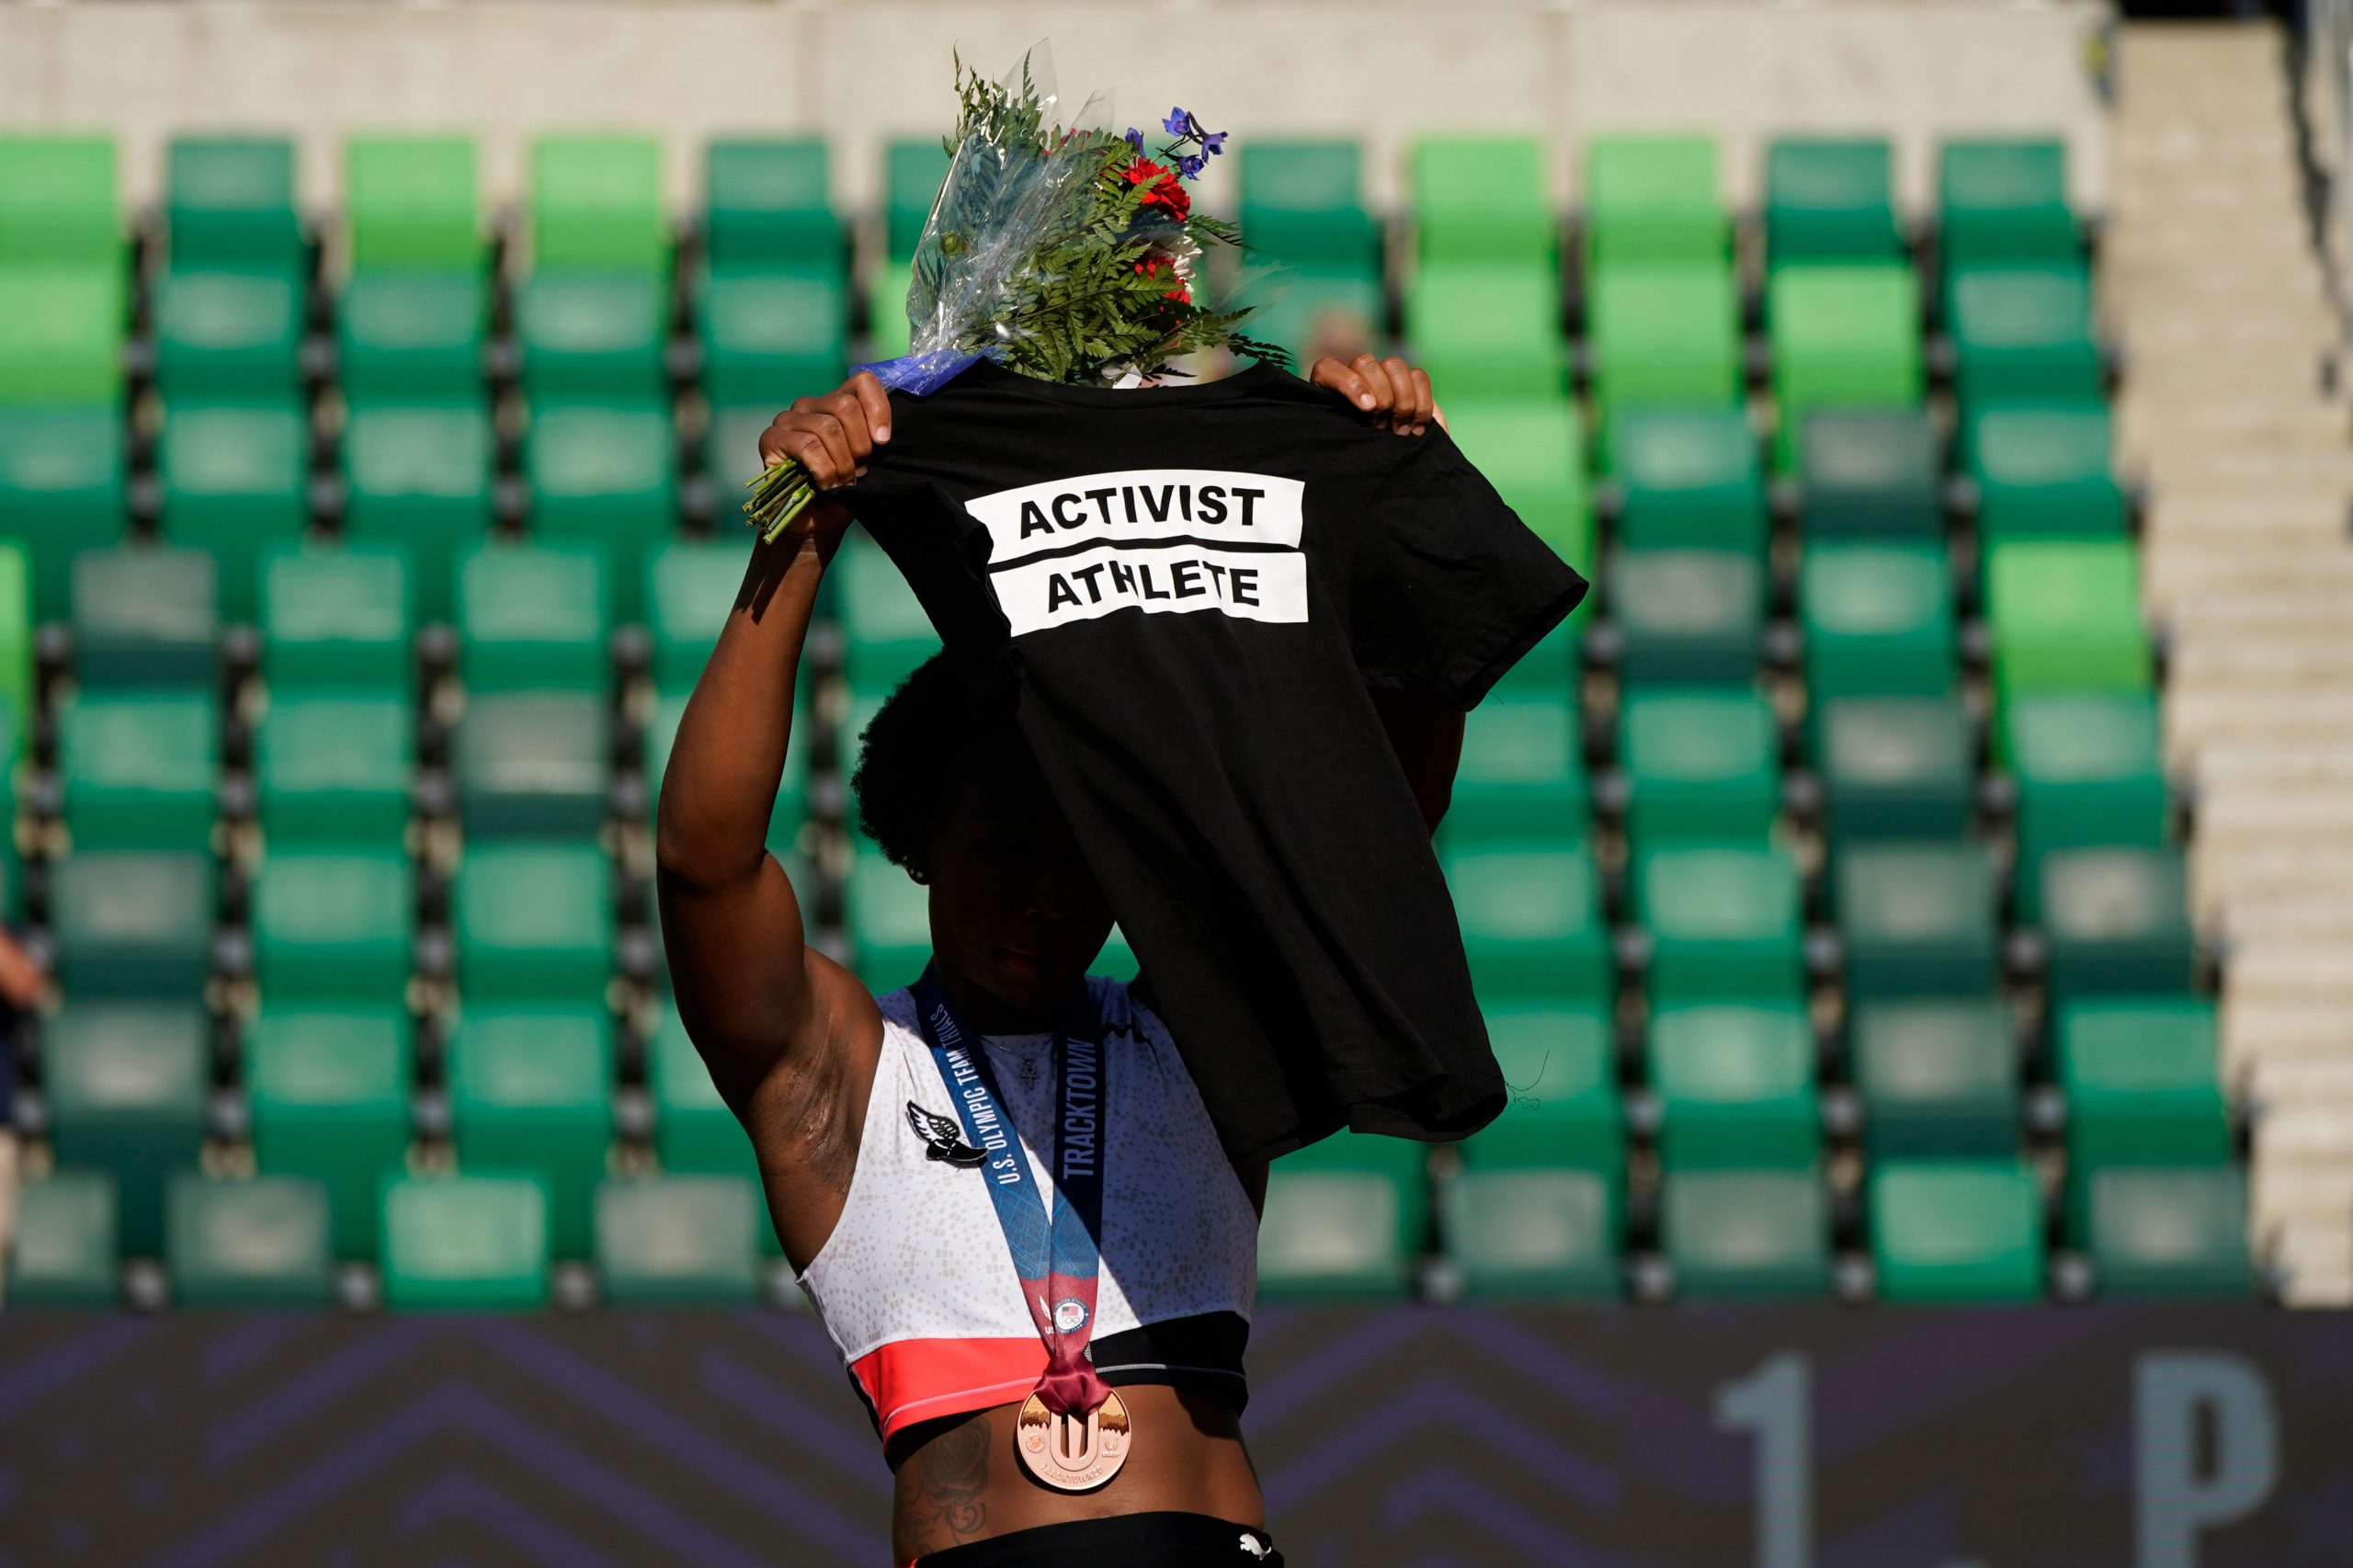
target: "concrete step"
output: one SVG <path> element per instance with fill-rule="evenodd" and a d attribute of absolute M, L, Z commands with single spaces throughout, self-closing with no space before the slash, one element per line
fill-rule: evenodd
<path fill-rule="evenodd" d="M 2337 1060 L 2353 1039 L 2353 1009 L 2329 1004 L 2236 997 L 2226 988 L 2222 1015 L 2222 1072 L 2225 1084 L 2237 1093 L 2265 1063 L 2281 1061 Z"/>
<path fill-rule="evenodd" d="M 2278 901 L 2300 901 L 2326 894 L 2353 876 L 2353 846 L 2263 844 L 2242 844 L 2225 859 L 2200 850 L 2194 838 L 2190 848 L 2189 882 L 2192 918 L 2200 929 L 2227 933 L 2236 930 L 2238 911 Z M 2234 948 L 2231 963 L 2239 961 Z"/>

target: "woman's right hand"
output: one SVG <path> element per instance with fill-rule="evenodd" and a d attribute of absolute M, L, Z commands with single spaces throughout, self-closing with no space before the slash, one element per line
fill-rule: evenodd
<path fill-rule="evenodd" d="M 801 397 L 775 417 L 758 439 L 761 460 L 767 467 L 790 459 L 799 463 L 820 492 L 852 483 L 864 474 L 877 448 L 890 439 L 890 407 L 887 392 L 870 372 L 859 371 L 831 392 L 816 397 Z M 795 519 L 788 533 L 839 534 L 852 521 L 846 509 L 820 494 Z"/>
<path fill-rule="evenodd" d="M 876 449 L 889 440 L 891 411 L 887 392 L 870 371 L 861 371 L 822 397 L 799 397 L 763 431 L 758 443 L 762 463 L 770 466 L 787 458 L 799 461 L 820 490 L 847 484 L 864 474 Z"/>

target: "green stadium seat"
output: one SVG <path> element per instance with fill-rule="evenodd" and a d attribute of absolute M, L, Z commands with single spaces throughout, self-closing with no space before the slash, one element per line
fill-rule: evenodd
<path fill-rule="evenodd" d="M 398 845 L 409 817 L 415 721 L 406 695 L 391 691 L 293 691 L 273 693 L 254 747 L 256 814 L 272 846 L 335 843 Z"/>
<path fill-rule="evenodd" d="M 2218 1165 L 2201 1168 L 2109 1166 L 2093 1174 L 2089 1204 L 2089 1251 L 2100 1291 L 2108 1297 L 2247 1297 L 2256 1287 L 2248 1241 L 2246 1182 L 2239 1170 Z"/>
<path fill-rule="evenodd" d="M 1731 407 L 1740 396 L 1743 376 L 1738 294 L 1729 265 L 1720 259 L 1690 264 L 1614 267 L 1592 278 L 1587 314 L 1595 400 L 1610 412 L 1638 406 Z"/>
<path fill-rule="evenodd" d="M 1870 1237 L 1880 1298 L 1890 1302 L 2026 1302 L 2040 1299 L 2043 1285 L 2040 1201 L 2032 1170 L 2022 1159 L 1959 1161 L 1891 1161 L 1877 1164 L 1867 1176 Z"/>
<path fill-rule="evenodd" d="M 160 852 L 127 850 L 75 852 L 51 867 L 49 924 L 58 949 L 57 974 L 68 997 L 193 997 L 199 994 L 210 969 L 211 936 L 218 899 L 215 865 L 210 851 Z"/>
<path fill-rule="evenodd" d="M 335 301 L 339 384 L 347 398 L 360 401 L 423 400 L 444 403 L 477 403 L 483 400 L 483 356 L 490 309 L 488 279 L 481 272 L 383 269 L 356 273 L 346 282 Z"/>
<path fill-rule="evenodd" d="M 460 641 L 460 673 L 470 692 L 528 687 L 600 690 L 605 687 L 608 662 L 608 566 L 602 553 L 592 548 L 573 544 L 497 542 L 472 547 L 458 559 L 457 616 Z"/>
<path fill-rule="evenodd" d="M 1405 324 L 1417 360 L 1427 366 L 1435 383 L 1476 400 L 1558 399 L 1567 394 L 1563 340 L 1561 334 L 1558 278 L 1552 269 L 1518 264 L 1456 263 L 1419 267 L 1405 299 Z"/>
<path fill-rule="evenodd" d="M 1490 838 L 1582 838 L 1587 818 L 1587 790 L 1582 757 L 1582 727 L 1564 686 L 1548 693 L 1518 689 L 1495 691 L 1466 717 L 1461 756 L 1443 833 L 1449 846 L 1468 845 Z"/>
<path fill-rule="evenodd" d="M 2021 695 L 2006 704 L 2002 715 L 2005 746 L 2017 791 L 2018 885 L 2024 917 L 2033 919 L 2041 860 L 2052 850 L 2104 845 L 2157 848 L 2168 839 L 2171 805 L 2162 758 L 2158 711 L 2154 693 L 2050 693 Z"/>
<path fill-rule="evenodd" d="M 1659 1155 L 1670 1172 L 1691 1167 L 1734 1168 L 1813 1167 L 1821 1152 L 1820 1114 L 1814 1087 L 1815 1049 L 1813 1029 L 1800 1003 L 1713 1002 L 1663 1004 L 1652 1012 L 1647 1045 L 1649 1077 L 1659 1099 Z"/>
<path fill-rule="evenodd" d="M 470 1172 L 531 1171 L 548 1183 L 550 1243 L 557 1256 L 584 1257 L 593 1253 L 595 1196 L 605 1171 L 612 1131 L 609 1096 L 616 1076 L 613 1025 L 598 996 L 576 1005 L 552 1001 L 489 1006 L 469 1001 L 461 1013 L 448 1045 L 452 1134 L 460 1168 Z"/>
<path fill-rule="evenodd" d="M 288 273 L 222 268 L 200 269 L 177 264 L 159 280 L 155 293 L 157 380 L 165 398 L 176 400 L 252 398 L 290 402 L 300 395 L 305 303 L 301 278 Z"/>
<path fill-rule="evenodd" d="M 0 768 L 12 767 L 27 752 L 34 728 L 35 631 L 30 609 L 29 572 L 26 549 L 16 542 L 0 538 Z"/>
<path fill-rule="evenodd" d="M 122 350 L 127 313 L 124 280 L 116 270 L 51 265 L 11 267 L 0 272 L 10 310 L 0 320 L 0 405 L 118 406 L 123 392 Z"/>
<path fill-rule="evenodd" d="M 2015 1153 L 2020 1145 L 2021 1107 L 2018 1059 L 2008 1015 L 1991 992 L 1981 997 L 1857 998 L 1848 1014 L 1848 1049 L 1855 1085 L 1861 1101 L 1866 1145 L 1871 1159 L 1989 1157 Z"/>
<path fill-rule="evenodd" d="M 1827 824 L 1834 844 L 1866 838 L 1941 838 L 1965 833 L 1973 797 L 1974 747 L 1968 713 L 1957 696 L 1931 698 L 1837 698 L 1817 707 L 1812 728 Z"/>
<path fill-rule="evenodd" d="M 1929 539 L 1941 537 L 1940 455 L 1938 435 L 1924 410 L 1888 409 L 1822 410 L 1803 415 L 1799 426 L 1797 473 L 1802 492 L 1802 522 L 1809 540 L 1853 537 Z"/>
<path fill-rule="evenodd" d="M 305 241 L 297 204 L 294 147 L 286 138 L 226 136 L 175 137 L 167 151 L 165 210 L 172 267 L 232 267 L 301 278 L 309 270 Z"/>
<path fill-rule="evenodd" d="M 1879 264 L 1901 260 L 1904 245 L 1893 199 L 1892 153 L 1885 138 L 1783 137 L 1773 141 L 1767 151 L 1765 226 L 1769 264 L 1776 268 L 1794 263 Z"/>
<path fill-rule="evenodd" d="M 751 1180 L 740 1176 L 699 1176 L 606 1180 L 597 1190 L 595 1215 L 595 1256 L 605 1299 L 616 1305 L 747 1302 L 757 1297 L 760 1272 L 757 1236 L 762 1228 L 757 1191 Z"/>
<path fill-rule="evenodd" d="M 1459 1271 L 1466 1294 L 1478 1299 L 1612 1299 L 1621 1290 L 1616 1190 L 1610 1182 L 1593 1170 L 1550 1168 L 1483 1169 L 1465 1171 L 1448 1186 L 1442 1207 L 1449 1257 Z"/>
<path fill-rule="evenodd" d="M 1829 1207 L 1821 1175 L 1811 1169 L 1677 1169 L 1662 1184 L 1661 1236 L 1677 1293 L 1698 1299 L 1809 1296 L 1824 1294 L 1830 1283 Z"/>
<path fill-rule="evenodd" d="M 2097 403 L 2101 394 L 2102 358 L 2093 332 L 2092 286 L 2087 269 L 2079 262 L 1975 267 L 1961 272 L 1949 282 L 1949 322 L 1955 355 L 1955 388 L 1964 406 L 1978 409 L 1999 400 Z"/>
<path fill-rule="evenodd" d="M 740 536 L 748 543 L 752 535 L 739 509 L 748 481 L 761 470 L 756 444 L 780 409 L 774 401 L 713 408 L 709 413 L 702 450 L 703 461 L 719 491 L 719 517 L 714 529 L 720 534 Z"/>
<path fill-rule="evenodd" d="M 1984 995 L 1993 992 L 1999 966 L 1995 871 L 1983 846 L 1962 842 L 1868 843 L 1844 846 L 1836 858 L 1834 897 L 1850 996 Z"/>
<path fill-rule="evenodd" d="M 2152 684 L 2149 640 L 2141 619 L 2136 550 L 2131 540 L 2105 541 L 2018 540 L 1995 544 L 1986 567 L 1989 610 L 1995 642 L 1995 670 L 2001 699 L 2005 703 L 2026 692 L 2061 690 L 2143 691 Z"/>
<path fill-rule="evenodd" d="M 1671 688 L 1632 690 L 1620 706 L 1620 755 L 1629 789 L 1628 825 L 1638 846 L 1689 840 L 1762 841 L 1779 814 L 1780 789 L 1777 723 L 1769 703 L 1756 693 L 1738 688 Z"/>
<path fill-rule="evenodd" d="M 397 998 L 377 1004 L 282 1004 L 267 999 L 244 1027 L 243 1059 L 256 1162 L 262 1173 L 300 1175 L 320 1181 L 329 1197 L 332 1252 L 341 1259 L 371 1260 L 377 1256 L 381 1218 L 379 1196 L 383 1176 L 403 1169 L 410 1139 L 411 1022 Z"/>
<path fill-rule="evenodd" d="M 949 156 L 937 138 L 902 138 L 888 142 L 885 156 L 885 233 L 887 259 L 903 265 L 913 256 L 932 207 L 943 185 L 949 167 Z M 877 301 L 892 301 L 904 295 L 904 286 L 895 293 L 876 292 Z M 878 308 L 878 318 L 892 312 Z"/>
<path fill-rule="evenodd" d="M 1402 1195 L 1393 1180 L 1374 1171 L 1293 1170 L 1287 1162 L 1271 1171 L 1258 1243 L 1258 1290 L 1267 1300 L 1342 1297 L 1395 1298 L 1404 1291 L 1408 1260 L 1396 1241 Z"/>
<path fill-rule="evenodd" d="M 1648 990 L 1654 1006 L 1685 1000 L 1779 1001 L 1802 995 L 1804 981 L 1798 872 L 1785 850 L 1761 845 L 1738 846 L 1676 846 L 1640 849 L 1634 862 L 1633 889 L 1636 912 L 1651 939 Z"/>
<path fill-rule="evenodd" d="M 1607 135 L 1594 137 L 1588 143 L 1585 199 L 1591 263 L 1598 272 L 1623 265 L 1722 262 L 1729 257 L 1731 223 L 1717 185 L 1716 149 L 1712 138 L 1701 136 Z"/>
<path fill-rule="evenodd" d="M 535 403 L 571 398 L 602 398 L 660 404 L 667 391 L 664 349 L 667 301 L 664 280 L 654 272 L 569 272 L 543 268 L 523 282 L 517 290 L 517 327 L 525 391 Z"/>
<path fill-rule="evenodd" d="M 912 265 L 904 261 L 887 264 L 870 288 L 870 351 L 879 359 L 902 356 L 910 352 L 912 332 L 905 307 L 912 285 Z"/>
<path fill-rule="evenodd" d="M 843 667 L 854 691 L 887 694 L 940 647 L 940 641 L 924 609 L 891 559 L 868 538 L 853 537 L 839 552 L 830 574 L 839 583 L 837 605 L 847 642 Z"/>
<path fill-rule="evenodd" d="M 108 1170 L 117 1181 L 121 1248 L 133 1256 L 158 1256 L 164 1244 L 164 1182 L 173 1171 L 196 1168 L 204 1143 L 210 1071 L 210 1019 L 199 1004 L 93 1002 L 72 998 L 42 1028 L 43 1082 L 50 1114 L 51 1151 L 59 1166 Z"/>
<path fill-rule="evenodd" d="M 1450 390 L 1446 396 L 1452 435 L 1463 453 L 1524 521 L 1567 562 L 1590 574 L 1594 558 L 1591 505 L 1584 456 L 1584 431 L 1576 405 L 1563 399 L 1486 402 L 1456 399 Z"/>
<path fill-rule="evenodd" d="M 1724 409 L 1652 409 L 1617 415 L 1611 421 L 1608 446 L 1610 470 L 1622 490 L 1623 501 L 1615 538 L 1629 547 L 1740 550 L 1762 555 L 1770 528 L 1757 440 L 1742 411 Z"/>
<path fill-rule="evenodd" d="M 1976 412 L 1965 423 L 1968 466 L 1978 491 L 1977 525 L 1981 540 L 1991 543 L 2016 539 L 2114 539 L 2128 528 L 2129 503 L 2111 468 L 2111 430 L 2109 411 L 2095 403 L 2075 406 L 1998 406 Z"/>
<path fill-rule="evenodd" d="M 242 1180 L 216 1180 L 194 1172 L 175 1176 L 169 1187 L 165 1256 L 176 1302 L 191 1307 L 284 1308 L 329 1305 L 334 1290 L 329 1199 L 324 1185 L 312 1178 L 293 1176 L 266 1176 Z"/>
<path fill-rule="evenodd" d="M 1616 1074 L 1615 1040 L 1607 995 L 1573 1006 L 1509 1002 L 1485 1010 L 1489 1037 L 1511 1098 L 1498 1119 L 1460 1145 L 1466 1165 L 1482 1169 L 1576 1167 L 1602 1175 L 1613 1191 L 1622 1184 L 1625 1134 Z"/>
<path fill-rule="evenodd" d="M 0 514 L 11 537 L 25 546 L 30 563 L 31 614 L 37 621 L 62 620 L 69 614 L 71 562 L 81 549 L 119 544 L 126 531 L 128 464 L 124 425 L 119 411 L 110 406 L 0 408 Z"/>
<path fill-rule="evenodd" d="M 470 272 L 481 269 L 485 260 L 474 144 L 467 136 L 357 136 L 346 143 L 345 205 L 349 232 L 350 264 L 356 276 L 381 267 Z"/>
<path fill-rule="evenodd" d="M 2091 1180 L 2102 1170 L 2124 1165 L 2221 1166 L 2232 1162 L 2231 1116 L 2220 1081 L 2215 1008 L 2211 1001 L 2180 995 L 2066 1001 L 2058 1007 L 2054 1022 L 2056 1076 L 2066 1096 L 2071 1228 L 2082 1234 Z"/>
<path fill-rule="evenodd" d="M 652 641 L 651 673 L 657 687 L 665 690 L 688 690 L 699 676 L 733 608 L 747 570 L 751 533 L 746 528 L 699 539 L 673 538 L 646 551 L 643 587 L 647 627 Z"/>
<path fill-rule="evenodd" d="M 826 392 L 842 380 L 848 361 L 848 301 L 846 281 L 833 275 L 713 271 L 698 291 L 697 311 L 703 354 L 701 385 L 707 398 L 716 406 L 772 402 L 780 407 L 792 396 Z"/>
<path fill-rule="evenodd" d="M 321 545 L 301 540 L 265 547 L 260 555 L 258 608 L 262 674 L 275 701 L 307 689 L 350 688 L 404 695 L 413 684 L 412 638 L 415 620 L 414 603 L 417 587 L 409 553 L 397 546 L 357 544 Z"/>
<path fill-rule="evenodd" d="M 540 269 L 640 271 L 657 275 L 666 268 L 670 243 L 663 198 L 659 143 L 651 135 L 544 135 L 535 139 L 530 151 L 530 206 L 533 267 Z"/>
<path fill-rule="evenodd" d="M 180 404 L 167 415 L 160 445 L 159 466 L 164 487 L 162 528 L 167 540 L 212 554 L 224 619 L 254 620 L 259 551 L 266 544 L 300 540 L 308 523 L 309 428 L 304 412 L 290 403 L 278 405 Z"/>
<path fill-rule="evenodd" d="M 210 846 L 220 754 L 217 715 L 209 692 L 89 690 L 63 705 L 57 714 L 63 816 L 77 850 L 139 849 L 204 849 Z"/>
<path fill-rule="evenodd" d="M 40 134 L 14 131 L 0 135 L 0 266 L 74 265 L 107 269 L 119 268 L 124 262 L 123 224 L 118 205 L 116 146 L 111 136 Z"/>
<path fill-rule="evenodd" d="M 1428 1179 L 1424 1145 L 1396 1137 L 1376 1137 L 1360 1132 L 1338 1132 L 1284 1157 L 1270 1175 L 1265 1212 L 1276 1213 L 1276 1186 L 1285 1187 L 1288 1211 L 1278 1230 L 1285 1295 L 1392 1295 L 1403 1281 L 1402 1263 L 1420 1254 L 1428 1227 Z M 1302 1245 L 1296 1230 L 1309 1202 L 1330 1232 L 1311 1245 Z M 1259 1237 L 1259 1272 L 1263 1289 L 1268 1246 L 1263 1226 Z"/>
<path fill-rule="evenodd" d="M 2056 139 L 1986 138 L 1948 141 L 1938 151 L 1939 256 L 1949 275 L 1986 263 L 2073 260 L 2082 254 L 2068 199 L 2065 147 Z"/>
<path fill-rule="evenodd" d="M 531 494 L 531 528 L 541 543 L 584 546 L 600 553 L 617 621 L 638 619 L 642 581 L 638 567 L 646 549 L 666 538 L 676 525 L 676 444 L 668 413 L 661 407 L 568 403 L 541 408 L 532 422 L 525 450 L 525 469 Z"/>
<path fill-rule="evenodd" d="M 1449 846 L 1442 856 L 1475 989 L 1490 1008 L 1510 1002 L 1585 1003 L 1606 1001 L 1613 992 L 1614 970 L 1608 930 L 1602 915 L 1591 853 L 1581 845 L 1548 838 L 1529 842 L 1483 841 L 1468 848 Z"/>
<path fill-rule="evenodd" d="M 1361 202 L 1358 145 L 1351 140 L 1286 140 L 1264 138 L 1244 143 L 1240 154 L 1240 222 L 1255 249 L 1276 261 L 1321 273 L 1377 278 L 1381 276 L 1381 236 L 1376 222 Z"/>
<path fill-rule="evenodd" d="M 1938 696 L 1956 688 L 1960 676 L 1950 566 L 1942 541 L 1844 540 L 1813 544 L 1805 551 L 1800 575 L 1805 668 L 1810 693 L 1816 700 L 1854 696 Z"/>
<path fill-rule="evenodd" d="M 1604 571 L 1612 622 L 1620 634 L 1620 671 L 1629 685 L 1745 685 L 1756 676 L 1760 660 L 1766 592 L 1765 564 L 1756 553 L 1744 551 L 1647 550 L 1621 549 L 1614 551 Z"/>
<path fill-rule="evenodd" d="M 1287 348 L 1299 368 L 1308 368 L 1323 354 L 1350 359 L 1358 353 L 1377 351 L 1384 334 L 1386 301 L 1381 279 L 1369 276 L 1300 271 L 1256 300 L 1245 330 L 1252 336 Z"/>
<path fill-rule="evenodd" d="M 1115 923 L 1097 958 L 1088 967 L 1088 973 L 1120 981 L 1124 983 L 1133 982 L 1140 973 L 1140 962 L 1131 944 Z"/>
<path fill-rule="evenodd" d="M 831 204 L 827 146 L 821 137 L 714 140 L 706 144 L 706 255 L 714 268 L 759 270 L 838 277 L 846 260 L 844 234 Z"/>
<path fill-rule="evenodd" d="M 1534 137 L 1447 134 L 1419 137 L 1412 147 L 1409 178 L 1420 262 L 1538 262 L 1556 266 L 1560 224 L 1552 206 L 1541 143 Z"/>
<path fill-rule="evenodd" d="M 388 1180 L 382 1192 L 382 1277 L 384 1300 L 393 1311 L 445 1309 L 474 1312 L 538 1309 L 548 1301 L 550 1282 L 549 1199 L 545 1182 L 535 1175 L 401 1176 Z"/>
<path fill-rule="evenodd" d="M 7 1303 L 12 1308 L 36 1307 L 108 1308 L 116 1305 L 119 1290 L 117 1195 L 113 1178 L 102 1171 L 61 1170 L 42 1180 L 28 1183 L 17 1194 L 16 1221 L 5 1274 Z"/>
<path fill-rule="evenodd" d="M 706 1065 L 672 1005 L 664 1006 L 660 1022 L 646 1044 L 646 1078 L 654 1115 L 654 1145 L 663 1171 L 674 1174 L 756 1175 L 756 1167 L 750 1141 L 720 1094 Z"/>
<path fill-rule="evenodd" d="M 488 536 L 494 517 L 494 478 L 496 441 L 489 408 L 477 399 L 439 403 L 362 404 L 350 410 L 342 446 L 347 496 L 343 537 L 356 544 L 399 548 L 410 558 L 415 614 L 426 620 L 446 620 L 452 613 L 451 585 L 457 560 L 466 547 Z"/>
<path fill-rule="evenodd" d="M 1923 378 L 1917 281 L 1908 267 L 1817 266 L 1776 271 L 1768 284 L 1768 320 L 1775 398 L 1780 415 L 1780 449 L 1785 468 L 1794 460 L 1797 432 L 1804 416 L 1822 407 L 1915 407 L 1921 401 Z"/>
<path fill-rule="evenodd" d="M 264 996 L 273 1001 L 344 999 L 395 1002 L 403 999 L 409 976 L 415 915 L 411 868 L 406 854 L 396 843 L 383 847 L 281 847 L 271 850 L 255 880 L 250 914 L 256 978 Z"/>
<path fill-rule="evenodd" d="M 612 750 L 605 699 L 595 692 L 528 690 L 485 692 L 470 698 L 457 734 L 455 779 L 460 822 L 469 836 L 576 835 L 593 839 L 605 818 L 610 783 Z"/>
<path fill-rule="evenodd" d="M 844 890 L 848 933 L 854 955 L 854 967 L 862 983 L 877 994 L 913 982 L 931 957 L 927 892 L 864 841 L 859 839 Z"/>
<path fill-rule="evenodd" d="M 469 1002 L 558 999 L 569 1002 L 601 1001 L 611 969 L 614 930 L 610 866 L 594 843 L 524 841 L 469 846 L 456 872 L 453 900 L 457 975 L 461 995 Z"/>
<path fill-rule="evenodd" d="M 806 809 L 813 732 L 819 728 L 805 696 L 798 710 L 801 718 L 791 726 L 779 793 L 772 811 L 767 844 L 788 864 L 808 816 Z M 658 695 L 645 727 L 642 775 L 646 787 L 649 821 L 658 810 L 659 789 L 688 693 L 684 690 Z"/>

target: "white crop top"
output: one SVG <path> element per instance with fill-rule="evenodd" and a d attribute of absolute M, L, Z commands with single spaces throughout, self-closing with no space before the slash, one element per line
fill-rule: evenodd
<path fill-rule="evenodd" d="M 913 1424 L 1017 1401 L 1029 1392 L 1047 1363 L 981 1170 L 936 1159 L 911 1108 L 952 1123 L 956 1112 L 916 1024 L 914 1000 L 905 989 L 879 998 L 884 1029 L 856 1168 L 839 1222 L 798 1280 L 839 1351 L 885 1442 Z M 1210 1381 L 1242 1403 L 1241 1353 L 1256 1285 L 1256 1217 L 1164 1024 L 1115 981 L 1088 980 L 1106 1023 L 1109 1144 L 1101 1225 L 1101 1270 L 1091 1357 L 1107 1383 Z M 1050 1034 L 981 1037 L 1030 1172 L 1051 1199 L 1054 1082 Z"/>

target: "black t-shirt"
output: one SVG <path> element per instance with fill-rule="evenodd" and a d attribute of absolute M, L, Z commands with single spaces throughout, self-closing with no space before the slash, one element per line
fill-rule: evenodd
<path fill-rule="evenodd" d="M 1416 804 L 1373 704 L 1372 690 L 1428 692 L 1465 710 L 1580 601 L 1586 584 L 1523 524 L 1441 430 L 1402 437 L 1358 416 L 1338 397 L 1263 362 L 1217 382 L 1133 390 L 1049 384 L 982 361 L 926 399 L 892 394 L 892 437 L 862 482 L 836 493 L 895 561 L 950 648 L 999 657 L 1019 675 L 1018 723 L 1128 937 L 1230 1154 L 1241 1161 L 1285 1153 L 1341 1127 L 1438 1141 L 1467 1136 L 1500 1112 L 1506 1094 L 1472 992 L 1453 907 Z"/>

